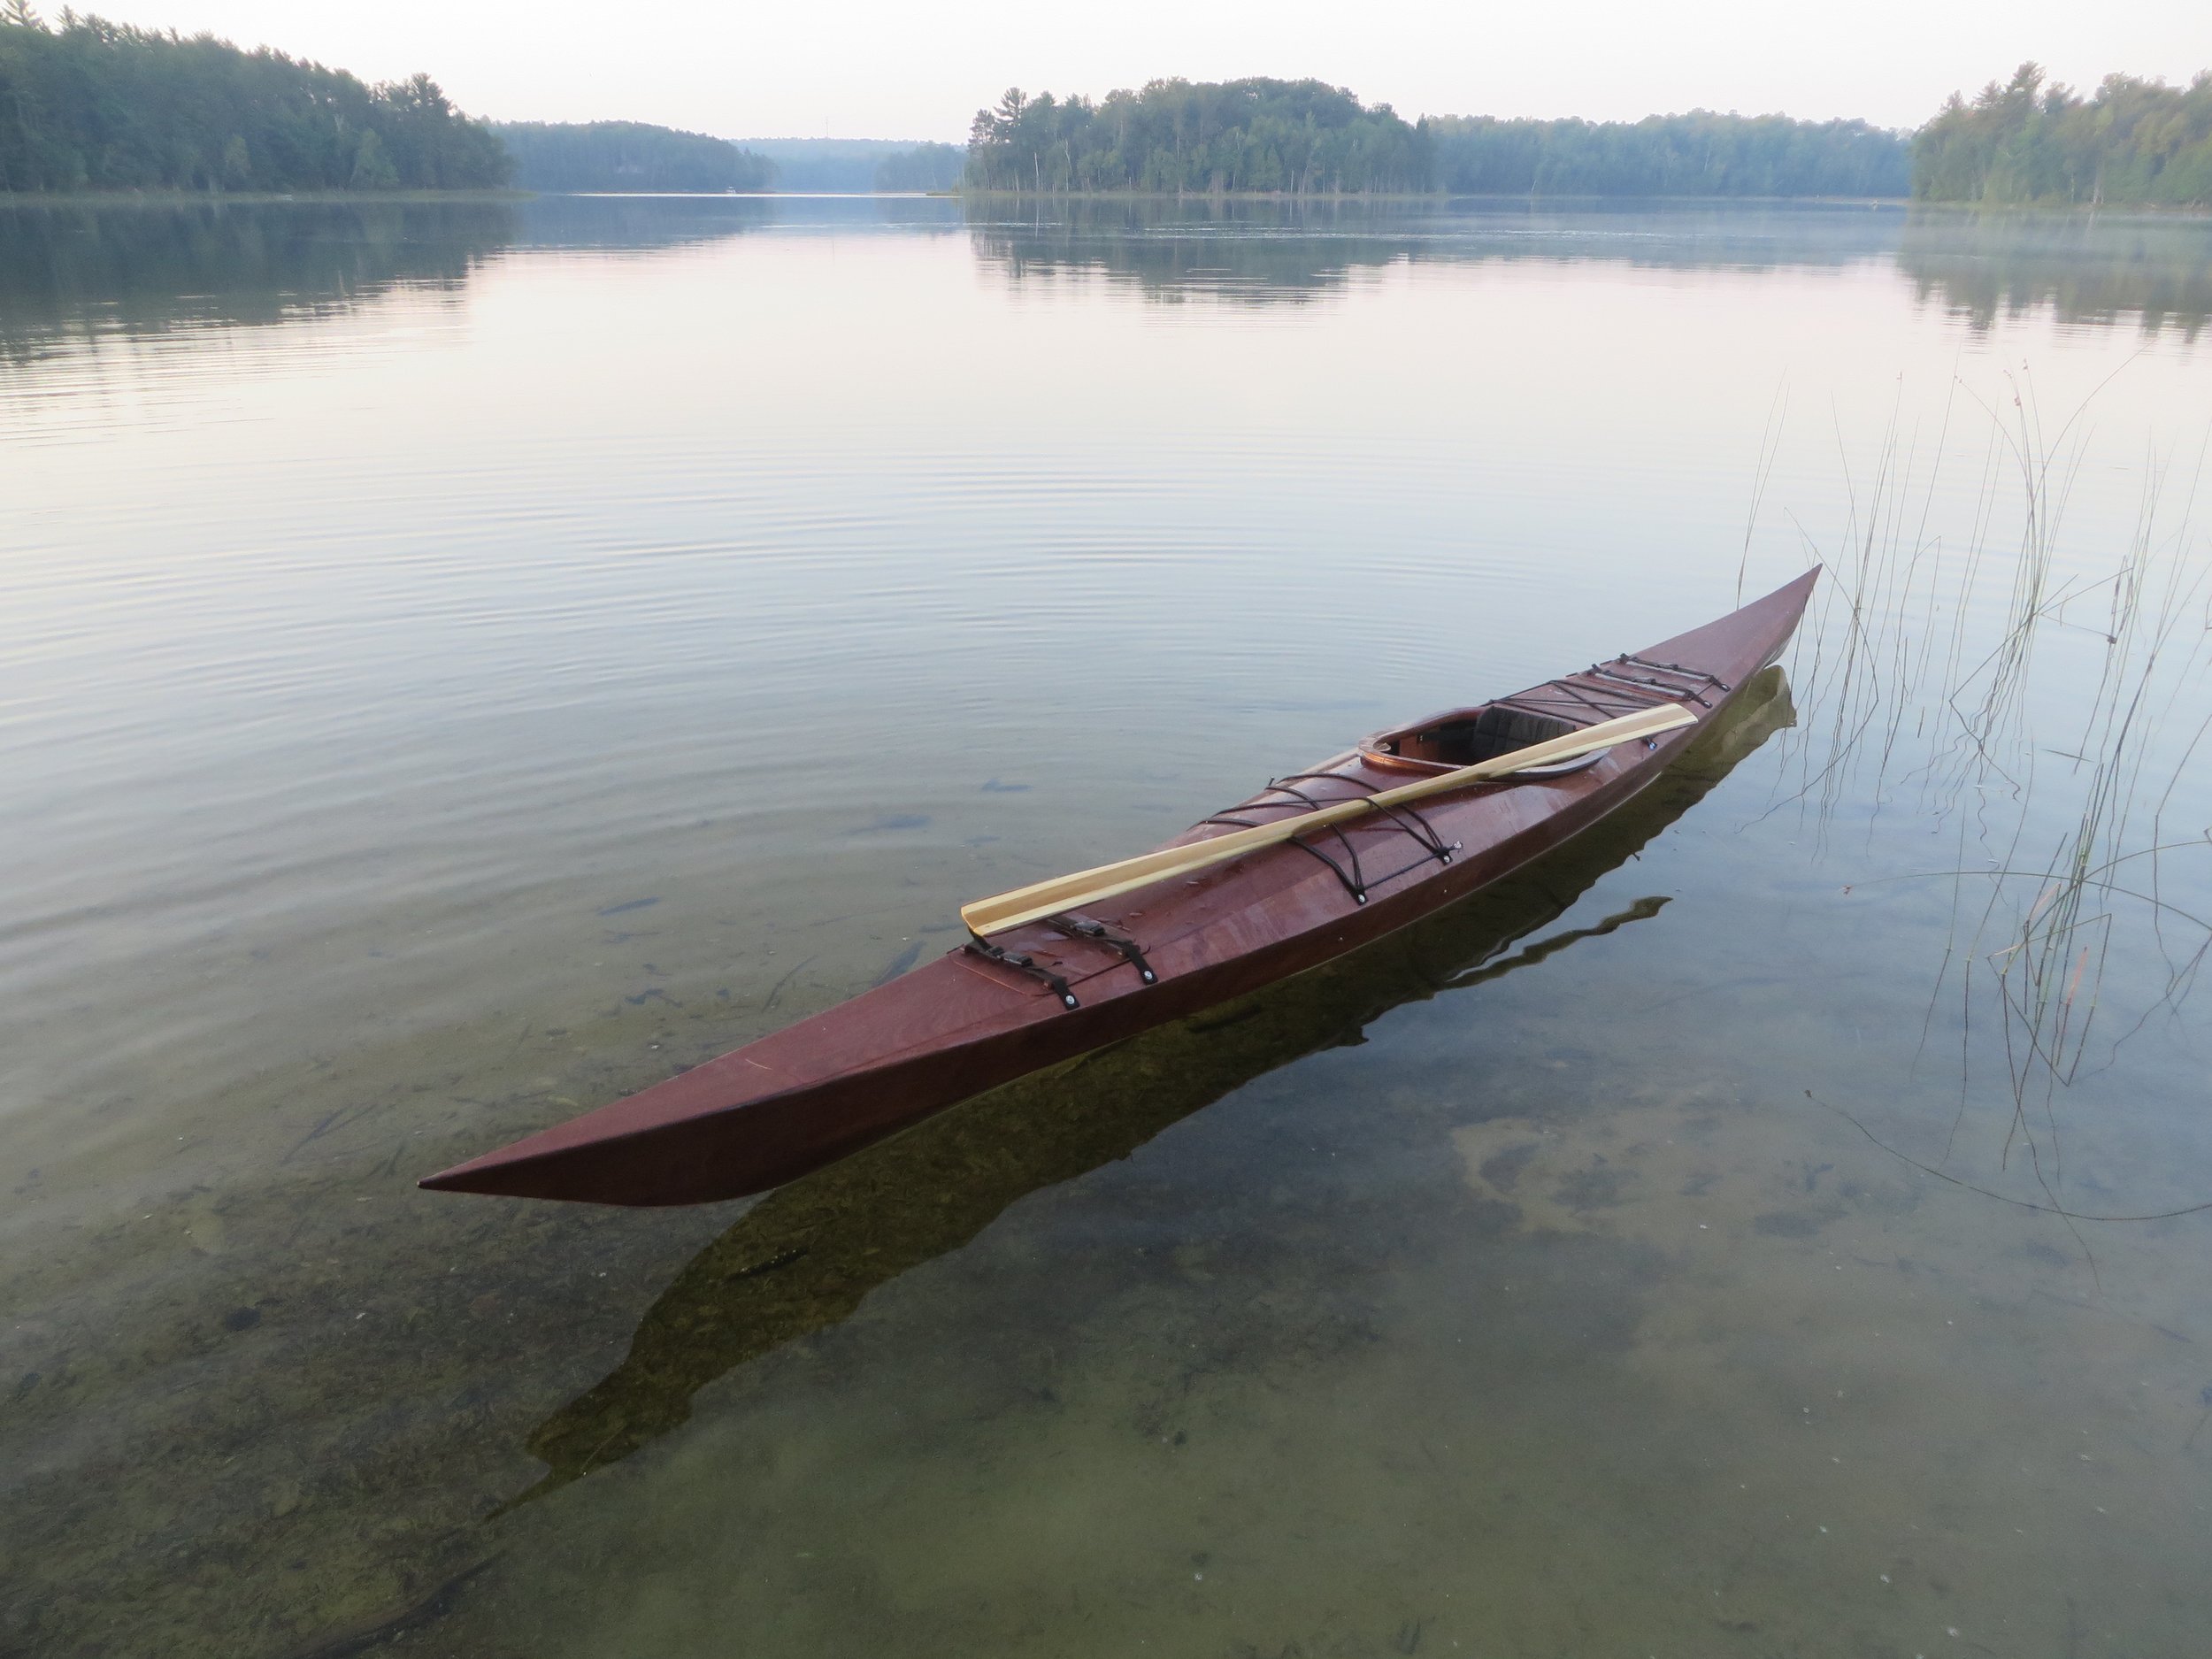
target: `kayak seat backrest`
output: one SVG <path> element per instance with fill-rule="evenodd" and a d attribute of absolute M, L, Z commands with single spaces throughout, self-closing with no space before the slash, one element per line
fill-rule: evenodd
<path fill-rule="evenodd" d="M 1571 722 L 1511 709 L 1487 707 L 1474 712 L 1474 718 L 1445 720 L 1420 733 L 1426 740 L 1421 757 L 1455 766 L 1468 765 L 1569 733 L 1577 729 Z"/>

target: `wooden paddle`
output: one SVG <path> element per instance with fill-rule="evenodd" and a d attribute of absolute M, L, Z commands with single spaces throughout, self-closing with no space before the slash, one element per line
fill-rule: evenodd
<path fill-rule="evenodd" d="M 1391 807 L 1694 724 L 1696 717 L 1680 704 L 1670 703 L 1598 724 L 1470 765 L 1275 822 L 1068 874 L 964 905 L 961 918 L 977 936 L 1005 929 L 1217 864 L 1307 832 Z"/>

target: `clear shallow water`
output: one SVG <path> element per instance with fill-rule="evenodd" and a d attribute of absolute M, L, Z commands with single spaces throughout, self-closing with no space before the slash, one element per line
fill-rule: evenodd
<path fill-rule="evenodd" d="M 0 516 L 12 648 L 0 664 L 0 1149 L 4 1149 L 6 1640 L 34 1652 L 316 1653 L 367 1640 L 449 1653 L 1547 1651 L 2185 1652 L 2204 1620 L 2211 1217 L 2097 1224 L 2017 1207 L 2133 1216 L 2212 1200 L 2193 953 L 2207 917 L 2203 524 L 2188 502 L 2207 429 L 2212 233 L 2201 222 L 1925 219 L 1870 209 L 1176 213 L 1118 208 L 968 221 L 956 204 L 620 200 L 370 209 L 9 211 L 0 221 Z M 1815 557 L 1838 572 L 1788 667 L 1795 717 L 1678 812 L 1379 959 L 1003 1100 L 754 1206 L 634 1216 L 431 1198 L 411 1179 L 833 1002 L 948 938 L 959 901 L 1148 843 L 1367 729 L 1675 633 Z M 2093 887 L 2046 873 L 2086 822 Z M 2111 620 L 2135 549 L 2138 626 Z"/>

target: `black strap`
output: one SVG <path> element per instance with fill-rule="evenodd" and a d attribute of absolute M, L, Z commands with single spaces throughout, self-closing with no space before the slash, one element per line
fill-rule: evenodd
<path fill-rule="evenodd" d="M 972 936 L 964 948 L 988 960 L 1013 969 L 1041 981 L 1052 990 L 1065 1009 L 1075 1010 L 1080 1005 L 1065 979 L 1023 953 L 1009 951 L 979 936 Z"/>
<path fill-rule="evenodd" d="M 1157 975 L 1147 961 L 1140 947 L 1132 940 L 1114 933 L 1094 919 L 1068 914 L 1059 914 L 1045 918 L 1046 924 L 1069 933 L 1094 941 L 1114 949 L 1136 969 L 1143 983 L 1148 985 L 1157 983 Z"/>

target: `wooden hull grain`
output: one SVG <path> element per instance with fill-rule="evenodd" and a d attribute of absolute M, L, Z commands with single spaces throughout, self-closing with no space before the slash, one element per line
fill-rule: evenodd
<path fill-rule="evenodd" d="M 1656 779 L 1699 727 L 1602 754 L 1593 764 L 1558 775 L 1488 784 L 1421 803 L 1417 829 L 1372 814 L 1339 841 L 1317 833 L 1314 851 L 1282 844 L 1118 897 L 1083 914 L 1141 948 L 1152 984 L 1118 949 L 1039 921 L 994 937 L 1066 985 L 1073 1008 L 1041 977 L 960 949 L 858 997 L 630 1096 L 422 1180 L 426 1188 L 632 1205 L 685 1204 L 733 1198 L 781 1185 L 992 1087 L 1244 995 L 1342 955 L 1485 887 L 1605 818 Z M 1707 720 L 1782 650 L 1799 621 L 1818 572 L 1810 572 L 1766 597 L 1686 634 L 1498 701 L 1502 705 L 1585 726 L 1679 694 Z M 1406 781 L 1405 771 L 1356 749 L 1297 775 L 1308 796 L 1331 800 Z M 1249 823 L 1297 809 L 1273 787 L 1222 817 Z M 1227 832 L 1213 824 L 1194 827 L 1171 846 Z M 1448 864 L 1428 850 L 1424 831 L 1452 853 Z"/>

